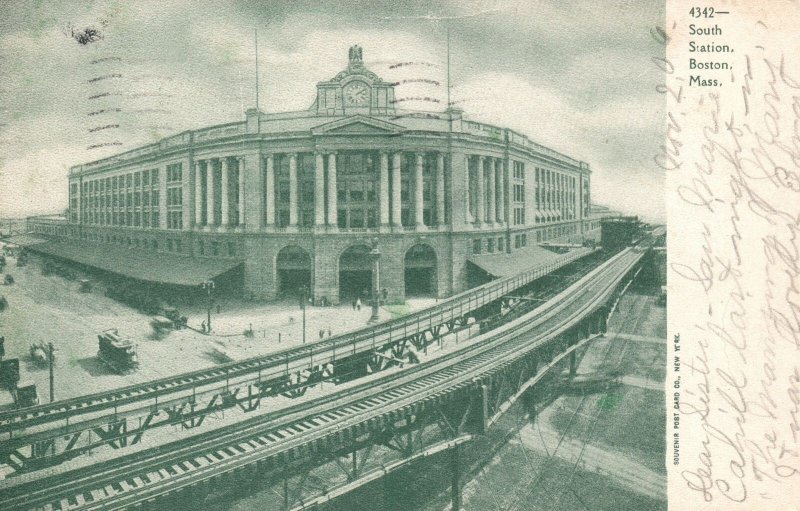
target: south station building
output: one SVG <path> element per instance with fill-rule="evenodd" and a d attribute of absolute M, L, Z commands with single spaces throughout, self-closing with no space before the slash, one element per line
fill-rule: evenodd
<path fill-rule="evenodd" d="M 33 250 L 146 282 L 198 287 L 209 278 L 232 280 L 231 288 L 249 298 L 272 299 L 307 286 L 312 299 L 336 303 L 371 290 L 371 257 L 379 257 L 379 288 L 393 302 L 410 295 L 447 296 L 469 287 L 472 271 L 498 277 L 536 264 L 550 252 L 537 247 L 537 242 L 578 239 L 599 227 L 599 220 L 590 215 L 590 165 L 540 145 L 514 131 L 465 119 L 459 109 L 431 112 L 401 110 L 395 87 L 364 67 L 361 47 L 350 48 L 348 67 L 331 79 L 317 84 L 316 99 L 307 111 L 267 114 L 251 108 L 243 121 L 184 132 L 118 155 L 69 169 L 69 206 L 66 219 L 29 219 L 29 230 L 48 235 L 50 241 L 30 246 Z"/>

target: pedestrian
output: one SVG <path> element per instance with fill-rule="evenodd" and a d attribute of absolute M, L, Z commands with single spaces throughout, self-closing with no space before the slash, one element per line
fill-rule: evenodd
<path fill-rule="evenodd" d="M 361 309 L 361 299 L 359 298 L 357 298 L 356 304 L 356 308 L 359 312 Z"/>
<path fill-rule="evenodd" d="M 320 329 L 319 332 L 319 337 L 321 341 L 324 337 L 325 333 L 324 329 Z"/>
<path fill-rule="evenodd" d="M 352 306 L 353 310 L 356 310 L 357 301 L 358 300 L 354 298 L 352 302 Z"/>
<path fill-rule="evenodd" d="M 204 319 L 201 323 L 201 331 L 202 333 L 206 333 L 206 323 Z"/>
<path fill-rule="evenodd" d="M 331 331 L 330 327 L 329 326 L 327 330 L 327 334 L 328 338 L 330 338 L 332 334 L 331 335 Z"/>
<path fill-rule="evenodd" d="M 217 304 L 216 307 L 216 311 L 219 315 L 220 311 L 220 304 Z"/>

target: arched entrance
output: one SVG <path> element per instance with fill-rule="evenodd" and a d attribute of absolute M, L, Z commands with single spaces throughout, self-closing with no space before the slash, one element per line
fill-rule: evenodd
<path fill-rule="evenodd" d="M 311 289 L 311 275 L 312 267 L 310 254 L 304 249 L 295 245 L 290 245 L 281 249 L 278 254 L 276 263 L 277 283 L 277 292 L 278 296 L 298 296 L 303 286 L 306 286 L 310 293 Z"/>
<path fill-rule="evenodd" d="M 370 295 L 372 283 L 372 264 L 369 255 L 370 247 L 363 245 L 354 245 L 345 250 L 341 255 L 339 259 L 339 296 L 341 301 L 352 300 L 358 297 L 365 301 Z"/>
<path fill-rule="evenodd" d="M 406 252 L 404 260 L 404 272 L 405 294 L 407 297 L 414 296 L 436 296 L 437 286 L 437 258 L 434 249 L 426 244 L 416 244 Z"/>

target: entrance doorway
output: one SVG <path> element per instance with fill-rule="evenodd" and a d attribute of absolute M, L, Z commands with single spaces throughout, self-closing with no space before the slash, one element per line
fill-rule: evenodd
<path fill-rule="evenodd" d="M 304 286 L 311 292 L 311 273 L 312 267 L 310 254 L 304 249 L 295 245 L 285 246 L 278 254 L 277 261 L 277 295 L 283 297 L 299 297 Z"/>
<path fill-rule="evenodd" d="M 424 296 L 429 297 L 436 296 L 437 292 L 437 260 L 435 252 L 428 244 L 418 244 L 411 247 L 406 253 L 404 260 L 404 273 L 405 293 L 406 297 L 419 297 Z"/>
<path fill-rule="evenodd" d="M 372 283 L 372 264 L 369 257 L 370 247 L 363 245 L 356 245 L 350 247 L 341 254 L 339 261 L 339 296 L 341 301 L 349 301 L 359 298 L 366 304 L 370 296 Z"/>

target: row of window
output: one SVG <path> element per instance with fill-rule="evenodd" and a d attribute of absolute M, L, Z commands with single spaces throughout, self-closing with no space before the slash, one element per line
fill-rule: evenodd
<path fill-rule="evenodd" d="M 578 233 L 578 225 L 572 224 L 573 225 L 556 226 L 540 230 L 536 232 L 536 236 L 537 242 L 541 242 L 559 238 L 564 236 L 573 235 Z"/>
<path fill-rule="evenodd" d="M 198 254 L 203 256 L 237 257 L 237 252 L 236 243 L 229 241 L 228 242 L 216 241 L 198 240 Z"/>
<path fill-rule="evenodd" d="M 87 180 L 83 182 L 80 195 L 80 220 L 86 224 L 149 228 L 160 228 L 160 194 L 159 169 L 155 168 L 116 176 Z M 181 209 L 183 201 L 182 178 L 182 163 L 177 163 L 166 166 L 167 185 L 167 205 L 171 210 L 168 214 L 167 229 L 182 229 Z M 78 183 L 71 183 L 70 190 L 71 221 L 77 221 L 78 202 Z"/>
<path fill-rule="evenodd" d="M 484 245 L 486 249 L 486 253 L 494 253 L 496 252 L 501 253 L 505 251 L 505 238 L 502 236 L 499 237 L 479 238 L 472 240 L 472 254 L 482 254 Z"/>

